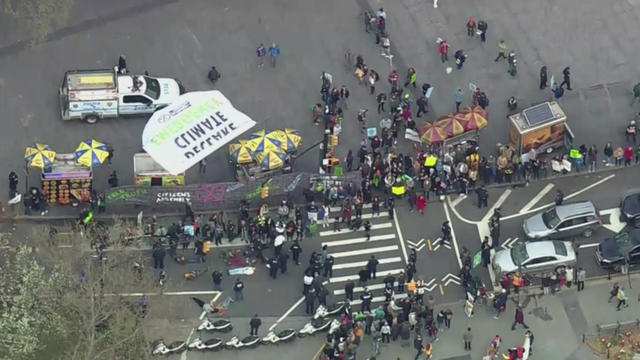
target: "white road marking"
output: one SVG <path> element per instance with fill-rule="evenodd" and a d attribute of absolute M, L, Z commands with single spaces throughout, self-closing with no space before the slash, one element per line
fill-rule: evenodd
<path fill-rule="evenodd" d="M 489 236 L 490 232 L 489 228 L 488 221 L 493 214 L 494 210 L 502 205 L 506 200 L 512 191 L 508 189 L 503 192 L 503 193 L 488 211 L 482 219 L 477 225 L 481 244 L 485 237 L 485 236 Z M 495 283 L 495 274 L 492 267 L 488 267 L 488 269 L 491 281 L 493 287 Z M 495 249 L 491 249 L 491 257 L 495 253 Z M 489 238 L 490 244 L 493 241 Z"/>
<path fill-rule="evenodd" d="M 379 241 L 395 239 L 396 235 L 394 234 L 384 234 L 382 235 L 377 235 L 371 236 L 369 240 L 366 239 L 366 237 L 361 237 L 350 239 L 330 241 L 321 243 L 322 246 L 329 246 L 327 247 L 338 246 L 349 245 L 362 243 Z"/>
<path fill-rule="evenodd" d="M 449 206 L 458 219 L 468 224 L 475 225 L 480 222 L 477 221 L 472 221 L 465 218 L 460 215 L 460 214 L 452 204 L 450 197 L 451 196 L 447 196 L 447 201 L 449 205 Z"/>
<path fill-rule="evenodd" d="M 441 281 L 446 286 L 447 286 L 452 282 L 456 283 L 458 285 L 462 284 L 461 283 L 461 279 L 457 276 L 453 274 L 449 273 L 443 277 Z"/>
<path fill-rule="evenodd" d="M 333 277 L 329 279 L 329 283 L 344 282 L 346 281 L 359 280 L 359 275 L 355 274 L 357 275 L 350 275 L 337 277 Z M 396 275 L 400 273 L 402 271 L 404 271 L 404 269 L 394 269 L 390 270 L 378 271 L 376 272 L 377 278 L 386 276 L 387 275 Z"/>
<path fill-rule="evenodd" d="M 364 232 L 364 228 L 362 226 L 359 230 L 355 231 L 348 229 L 341 229 L 341 231 L 335 232 L 332 230 L 330 230 L 319 232 L 319 236 L 327 236 L 339 234 L 344 233 L 349 233 L 349 232 L 353 233 Z M 371 227 L 372 232 L 374 230 L 387 228 L 391 228 L 393 225 L 390 221 L 385 223 L 377 224 L 373 224 Z"/>
<path fill-rule="evenodd" d="M 511 249 L 517 242 L 519 238 L 520 237 L 516 237 L 514 238 L 507 238 L 501 245 L 502 248 L 505 249 Z"/>
<path fill-rule="evenodd" d="M 305 300 L 305 297 L 303 296 L 296 301 L 281 317 L 277 319 L 275 323 L 269 328 L 269 331 L 273 331 L 273 329 L 280 323 L 294 310 Z M 329 282 L 325 281 L 321 285 L 325 285 Z"/>
<path fill-rule="evenodd" d="M 621 212 L 619 208 L 610 208 L 612 209 L 607 209 L 599 211 L 599 215 L 609 215 L 609 224 L 603 224 L 602 226 L 616 234 L 626 227 L 626 223 L 620 221 Z"/>
<path fill-rule="evenodd" d="M 377 297 L 373 297 L 371 301 L 371 303 L 380 303 L 385 301 L 387 297 L 383 296 L 379 296 Z M 408 297 L 408 293 L 400 293 L 402 294 L 398 294 L 394 295 L 394 299 L 403 299 Z M 362 303 L 363 302 L 359 299 L 353 299 L 355 300 L 350 303 L 353 305 L 358 305 Z"/>
<path fill-rule="evenodd" d="M 467 198 L 467 196 L 461 196 L 459 195 L 455 200 L 451 201 L 450 205 L 453 207 L 457 206 L 460 202 Z"/>
<path fill-rule="evenodd" d="M 449 222 L 449 224 L 451 224 L 451 236 L 453 243 L 459 268 L 462 268 L 462 262 L 460 256 L 460 254 L 457 242 L 454 227 L 452 222 L 451 222 L 451 218 L 448 210 L 448 206 L 443 202 L 442 204 L 445 212 L 446 218 Z"/>
<path fill-rule="evenodd" d="M 596 247 L 600 244 L 598 243 L 592 243 L 588 244 L 582 244 L 578 247 L 582 249 L 583 248 L 587 248 Z"/>
<path fill-rule="evenodd" d="M 378 290 L 384 289 L 386 284 L 382 283 L 380 284 L 374 284 L 366 287 L 369 291 Z M 343 289 L 337 289 L 333 291 L 334 295 L 343 295 L 345 294 L 345 290 Z M 364 291 L 364 287 L 363 287 L 357 286 L 359 287 L 354 287 L 353 292 L 355 293 L 362 292 Z M 394 289 L 397 287 L 398 283 L 398 281 L 394 282 Z"/>
<path fill-rule="evenodd" d="M 330 207 L 330 213 L 339 212 L 341 213 L 342 209 L 342 207 L 336 206 L 332 207 Z M 366 203 L 368 204 L 363 204 L 363 209 L 367 209 L 372 208 L 372 203 Z"/>
<path fill-rule="evenodd" d="M 361 255 L 366 254 L 378 253 L 397 250 L 399 246 L 395 245 L 390 245 L 388 246 L 369 248 L 341 252 L 333 253 L 328 254 L 337 259 L 338 258 Z"/>
<path fill-rule="evenodd" d="M 220 296 L 218 295 L 222 293 L 219 291 L 182 291 L 178 292 L 165 292 L 159 293 L 161 292 L 137 293 L 108 293 L 104 296 L 122 296 L 126 297 L 145 296 L 157 296 L 161 295 L 174 296 L 197 295 L 215 295 Z"/>
<path fill-rule="evenodd" d="M 363 220 L 379 218 L 384 217 L 388 217 L 388 214 L 384 213 L 376 214 L 370 213 L 366 213 L 368 214 L 363 214 L 361 218 Z M 331 217 L 328 222 L 330 224 L 332 224 L 336 222 L 335 217 Z"/>
<path fill-rule="evenodd" d="M 518 212 L 521 213 L 526 212 L 530 209 L 539 201 L 554 187 L 554 183 L 549 183 L 533 198 Z"/>
<path fill-rule="evenodd" d="M 403 236 L 398 222 L 398 218 L 396 209 L 394 207 L 393 213 L 394 217 L 394 221 L 397 233 L 399 238 L 402 251 L 403 255 L 404 255 L 405 261 L 408 265 L 408 257 L 405 245 Z"/>
<path fill-rule="evenodd" d="M 419 246 L 424 243 L 424 239 L 420 239 L 419 241 L 413 242 L 409 240 L 405 241 L 409 244 L 410 248 L 411 246 L 415 247 Z"/>
<path fill-rule="evenodd" d="M 354 268 L 362 268 L 366 266 L 367 262 L 368 261 L 361 261 L 359 262 L 355 262 L 340 264 L 336 264 L 331 268 L 334 270 Z M 378 259 L 380 265 L 381 264 L 387 264 L 392 263 L 399 262 L 403 261 L 401 257 L 394 257 L 390 258 L 386 258 Z"/>

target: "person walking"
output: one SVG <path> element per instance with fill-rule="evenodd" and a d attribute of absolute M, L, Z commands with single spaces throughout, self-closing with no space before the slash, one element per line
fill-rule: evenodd
<path fill-rule="evenodd" d="M 460 88 L 458 88 L 455 93 L 454 96 L 456 111 L 457 112 L 461 111 L 460 110 L 460 107 L 463 101 L 464 97 L 464 91 Z"/>
<path fill-rule="evenodd" d="M 449 45 L 446 40 L 442 40 L 438 48 L 438 52 L 440 56 L 442 63 L 448 61 L 448 57 Z"/>
<path fill-rule="evenodd" d="M 620 311 L 621 307 L 628 307 L 627 300 L 628 299 L 625 292 L 624 291 L 624 287 L 620 287 L 616 295 L 616 298 L 618 301 L 616 308 L 617 311 Z"/>
<path fill-rule="evenodd" d="M 416 70 L 412 67 L 410 67 L 407 72 L 406 81 L 404 85 L 405 88 L 411 85 L 415 88 L 416 88 L 417 79 L 417 75 Z"/>
<path fill-rule="evenodd" d="M 583 267 L 579 267 L 577 272 L 576 281 L 577 291 L 581 291 L 584 290 L 584 284 L 586 280 L 586 271 Z"/>
<path fill-rule="evenodd" d="M 423 341 L 421 336 L 418 332 L 416 335 L 416 337 L 414 340 L 414 347 L 417 351 L 417 353 L 414 359 L 415 360 L 419 359 L 423 352 Z"/>
<path fill-rule="evenodd" d="M 330 277 L 328 278 L 333 277 L 333 273 L 334 257 L 330 255 L 325 259 L 323 266 L 324 271 L 323 275 L 325 278 Z"/>
<path fill-rule="evenodd" d="M 469 351 L 471 351 L 471 347 L 472 337 L 471 329 L 470 327 L 464 332 L 463 336 L 464 346 L 464 350 Z"/>
<path fill-rule="evenodd" d="M 266 55 L 266 50 L 263 44 L 261 43 L 256 50 L 256 52 L 258 60 L 258 65 L 256 65 L 260 68 L 263 67 L 263 62 L 264 58 Z"/>
<path fill-rule="evenodd" d="M 383 112 L 385 112 L 384 106 L 386 101 L 387 101 L 387 95 L 383 92 L 382 92 L 378 94 L 376 98 L 378 106 L 377 107 L 378 114 L 380 114 Z"/>
<path fill-rule="evenodd" d="M 243 293 L 244 285 L 244 284 L 241 279 L 237 278 L 233 288 L 235 297 L 235 301 L 245 300 L 244 299 Z"/>
<path fill-rule="evenodd" d="M 272 66 L 273 67 L 277 66 L 276 65 L 276 61 L 280 54 L 280 50 L 279 46 L 275 43 L 272 43 L 272 44 L 268 50 L 269 50 L 270 58 Z"/>
<path fill-rule="evenodd" d="M 152 254 L 154 265 L 154 269 L 164 269 L 164 259 L 166 255 L 166 252 L 162 246 L 158 246 L 153 250 Z"/>
<path fill-rule="evenodd" d="M 206 159 L 205 160 L 204 158 L 199 161 L 198 166 L 199 166 L 198 171 L 201 174 L 205 174 L 206 172 L 206 168 L 207 164 Z"/>
<path fill-rule="evenodd" d="M 260 327 L 262 323 L 260 318 L 259 318 L 257 312 L 250 321 L 249 323 L 250 325 L 250 335 L 255 336 L 259 335 L 258 334 L 259 327 Z"/>
<path fill-rule="evenodd" d="M 540 70 L 540 82 L 539 89 L 545 89 L 547 86 L 547 68 L 546 66 L 542 66 Z"/>
<path fill-rule="evenodd" d="M 567 90 L 574 90 L 571 88 L 570 75 L 570 67 L 568 66 L 564 68 L 562 72 L 563 74 L 563 82 L 558 86 L 562 88 L 566 83 L 567 87 Z"/>
<path fill-rule="evenodd" d="M 610 289 L 609 295 L 608 302 L 611 303 L 613 298 L 615 298 L 617 295 L 620 288 L 619 284 L 618 282 L 614 282 L 614 283 L 611 290 Z"/>
<path fill-rule="evenodd" d="M 377 72 L 372 69 L 370 69 L 368 73 L 368 81 L 370 88 L 370 93 L 372 96 L 375 92 L 375 86 L 379 79 L 379 76 Z"/>
<path fill-rule="evenodd" d="M 503 59 L 507 59 L 506 55 L 507 49 L 507 47 L 505 41 L 501 39 L 498 44 L 498 54 L 494 62 L 498 62 L 498 60 Z"/>
<path fill-rule="evenodd" d="M 371 309 L 372 295 L 366 287 L 363 290 L 363 292 L 360 297 L 361 303 L 361 308 L 363 312 L 371 312 Z"/>
<path fill-rule="evenodd" d="M 524 313 L 521 304 L 518 304 L 518 305 L 515 311 L 514 322 L 511 329 L 515 330 L 516 325 L 518 324 L 522 325 L 526 330 L 530 327 L 524 322 Z"/>

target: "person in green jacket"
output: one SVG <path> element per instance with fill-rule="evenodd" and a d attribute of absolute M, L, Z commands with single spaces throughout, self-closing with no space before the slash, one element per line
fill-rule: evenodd
<path fill-rule="evenodd" d="M 495 60 L 493 61 L 498 62 L 501 58 L 506 59 L 508 58 L 506 56 L 507 48 L 506 44 L 504 40 L 500 40 L 498 44 L 498 54 Z"/>
<path fill-rule="evenodd" d="M 635 150 L 635 164 L 638 164 L 640 161 L 640 145 L 638 145 Z"/>

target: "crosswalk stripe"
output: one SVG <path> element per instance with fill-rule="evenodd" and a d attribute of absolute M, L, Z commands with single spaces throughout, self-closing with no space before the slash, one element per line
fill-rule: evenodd
<path fill-rule="evenodd" d="M 353 280 L 359 280 L 359 275 L 355 274 L 357 275 L 350 275 L 330 278 L 329 281 L 331 283 L 341 282 Z M 378 271 L 376 273 L 377 277 L 383 277 L 390 274 L 395 275 L 399 273 L 405 269 L 392 269 L 394 270 L 390 270 Z"/>
<path fill-rule="evenodd" d="M 380 284 L 374 284 L 366 287 L 370 291 L 384 289 L 386 284 L 382 283 Z M 345 293 L 344 289 L 338 289 L 333 291 L 334 295 L 344 295 Z M 353 292 L 355 293 L 362 292 L 364 291 L 364 287 L 354 287 Z M 397 288 L 398 282 L 396 282 L 398 281 L 394 282 L 394 290 Z"/>
<path fill-rule="evenodd" d="M 343 232 L 343 231 L 356 233 L 359 232 L 364 232 L 364 228 L 362 226 L 359 230 L 355 231 L 347 229 L 342 229 L 341 231 L 337 232 L 330 230 L 319 232 L 319 236 L 327 236 L 339 234 Z M 371 230 L 374 230 L 388 228 L 390 228 L 394 225 L 390 222 L 384 222 L 386 223 L 374 224 L 371 226 Z"/>
<path fill-rule="evenodd" d="M 335 207 L 330 207 L 330 211 L 333 212 L 341 211 L 342 209 L 342 207 L 338 206 L 333 206 Z M 367 203 L 369 204 L 363 204 L 363 209 L 367 209 L 372 207 L 372 203 Z"/>
<path fill-rule="evenodd" d="M 371 236 L 369 240 L 366 239 L 366 237 L 361 237 L 350 239 L 330 241 L 328 242 L 324 242 L 320 245 L 330 247 L 335 246 L 339 246 L 356 244 L 370 242 L 388 240 L 395 239 L 396 235 L 394 234 L 384 234 L 382 235 L 377 235 Z"/>
<path fill-rule="evenodd" d="M 391 246 L 386 246 L 371 248 L 367 248 L 356 250 L 347 251 L 341 252 L 331 253 L 329 254 L 335 258 L 340 258 L 359 255 L 384 252 L 397 250 L 399 246 L 395 245 L 389 245 Z"/>
<path fill-rule="evenodd" d="M 375 214 L 371 213 L 366 213 L 368 214 L 363 214 L 361 217 L 362 220 L 371 219 L 377 218 L 384 217 L 388 216 L 388 214 L 384 213 Z M 331 224 L 335 222 L 336 222 L 335 217 L 331 216 L 331 217 L 328 222 Z M 355 215 L 353 215 L 352 218 L 355 218 Z"/>
<path fill-rule="evenodd" d="M 337 264 L 332 267 L 333 271 L 334 270 L 353 268 L 360 268 L 365 267 L 368 261 L 361 261 L 359 262 L 354 262 L 342 264 Z M 387 264 L 391 263 L 400 262 L 402 261 L 401 257 L 391 257 L 393 258 L 388 258 L 378 259 L 380 265 L 381 264 Z"/>
<path fill-rule="evenodd" d="M 385 296 L 380 296 L 376 297 L 373 297 L 371 302 L 374 303 L 378 303 L 383 302 L 386 300 Z M 403 294 L 398 294 L 394 296 L 394 299 L 403 299 L 408 297 L 408 293 L 401 293 Z M 351 305 L 358 305 L 362 303 L 363 302 L 359 299 L 353 299 L 355 300 L 351 302 Z"/>

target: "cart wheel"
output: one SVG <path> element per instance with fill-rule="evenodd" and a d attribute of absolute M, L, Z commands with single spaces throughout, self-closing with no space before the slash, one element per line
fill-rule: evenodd
<path fill-rule="evenodd" d="M 85 116 L 84 120 L 88 123 L 90 124 L 94 124 L 98 122 L 99 118 L 97 115 L 93 114 L 91 115 L 89 115 Z"/>

